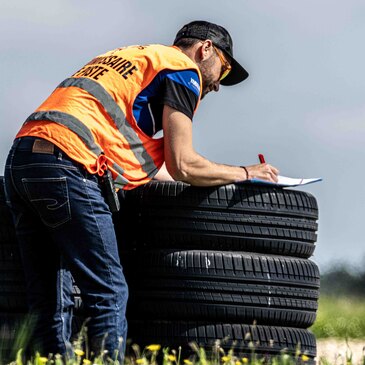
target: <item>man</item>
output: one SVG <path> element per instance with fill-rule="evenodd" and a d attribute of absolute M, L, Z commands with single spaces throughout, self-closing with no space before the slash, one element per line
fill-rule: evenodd
<path fill-rule="evenodd" d="M 127 190 L 148 182 L 153 178 L 170 178 L 201 186 L 221 185 L 256 177 L 273 181 L 277 180 L 277 169 L 267 164 L 239 167 L 213 163 L 196 153 L 192 145 L 192 117 L 201 99 L 210 92 L 219 90 L 220 85 L 234 85 L 247 78 L 248 72 L 233 58 L 232 39 L 223 27 L 205 21 L 196 21 L 186 25 L 178 32 L 173 46 L 152 45 L 127 47 L 114 50 L 95 58 L 69 78 L 62 82 L 42 105 L 25 122 L 17 135 L 7 161 L 5 172 L 6 193 L 13 215 L 26 275 L 29 311 L 36 319 L 33 338 L 35 348 L 44 353 L 71 354 L 70 337 L 73 302 L 72 297 L 72 276 L 80 289 L 86 314 L 89 318 L 88 333 L 92 351 L 99 352 L 103 339 L 111 357 L 116 349 L 121 353 L 128 332 L 125 314 L 128 291 L 119 260 L 111 211 L 118 209 L 111 185 Z M 165 138 L 152 138 L 162 128 Z"/>

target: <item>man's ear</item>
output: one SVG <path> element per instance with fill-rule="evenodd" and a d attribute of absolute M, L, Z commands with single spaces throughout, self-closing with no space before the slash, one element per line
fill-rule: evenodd
<path fill-rule="evenodd" d="M 200 54 L 201 60 L 205 60 L 209 58 L 210 58 L 211 55 L 213 50 L 212 43 L 212 41 L 208 39 L 209 40 L 202 41 L 200 50 Z"/>

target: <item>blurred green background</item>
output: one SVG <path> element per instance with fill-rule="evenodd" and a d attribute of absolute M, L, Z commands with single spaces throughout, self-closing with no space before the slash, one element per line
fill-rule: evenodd
<path fill-rule="evenodd" d="M 365 263 L 361 267 L 353 268 L 346 264 L 337 264 L 327 269 L 321 276 L 321 282 L 319 306 L 316 323 L 309 329 L 319 338 L 325 338 L 332 337 L 354 339 L 365 339 L 365 273 Z"/>

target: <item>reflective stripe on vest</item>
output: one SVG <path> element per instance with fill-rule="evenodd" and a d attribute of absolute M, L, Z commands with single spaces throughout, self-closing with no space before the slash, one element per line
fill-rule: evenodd
<path fill-rule="evenodd" d="M 63 112 L 55 111 L 42 111 L 33 113 L 29 116 L 25 122 L 26 123 L 29 121 L 45 120 L 55 122 L 64 125 L 78 135 L 88 148 L 94 153 L 99 156 L 102 152 L 101 148 L 96 144 L 94 139 L 90 131 L 83 123 L 73 116 L 69 114 Z M 129 180 L 123 177 L 124 171 L 121 167 L 114 163 L 113 164 L 113 168 L 119 173 L 115 180 L 116 185 L 121 188 L 129 183 Z"/>
<path fill-rule="evenodd" d="M 132 147 L 132 150 L 136 158 L 141 165 L 143 169 L 149 177 L 155 172 L 157 168 L 151 157 L 144 148 L 142 142 L 135 131 L 127 121 L 123 112 L 117 104 L 102 86 L 94 80 L 85 78 L 68 78 L 61 83 L 58 88 L 77 87 L 83 89 L 98 100 L 117 127 Z M 35 120 L 47 120 L 62 124 L 66 126 L 78 135 L 91 150 L 98 155 L 103 151 L 96 145 L 89 129 L 80 121 L 76 118 L 69 114 L 55 111 L 49 111 L 47 112 L 37 112 L 28 117 L 26 121 Z M 119 171 L 124 171 L 120 166 Z"/>
<path fill-rule="evenodd" d="M 112 98 L 108 92 L 104 89 L 102 85 L 91 79 L 85 78 L 68 78 L 59 85 L 59 87 L 77 87 L 84 90 L 96 98 L 101 104 L 107 113 L 114 122 L 118 129 L 123 135 L 132 147 L 132 150 L 136 158 L 141 165 L 143 170 L 150 176 L 157 168 L 151 157 L 144 148 L 142 142 L 135 131 L 127 121 L 123 112 L 116 102 Z"/>
<path fill-rule="evenodd" d="M 55 122 L 63 125 L 67 127 L 79 136 L 80 138 L 91 151 L 97 155 L 100 155 L 102 151 L 100 147 L 96 144 L 92 134 L 90 130 L 79 120 L 75 117 L 67 113 L 62 112 L 55 110 L 48 111 L 41 111 L 32 113 L 26 120 L 25 123 L 32 121 L 40 121 L 45 120 Z"/>
<path fill-rule="evenodd" d="M 117 173 L 117 175 L 115 179 L 114 180 L 116 187 L 121 188 L 125 185 L 129 184 L 131 182 L 123 176 L 124 172 L 124 171 L 120 166 L 115 163 L 113 163 L 112 167 Z"/>

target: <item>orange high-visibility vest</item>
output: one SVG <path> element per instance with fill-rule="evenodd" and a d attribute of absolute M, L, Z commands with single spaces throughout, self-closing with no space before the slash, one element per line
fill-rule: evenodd
<path fill-rule="evenodd" d="M 61 83 L 43 104 L 27 119 L 16 137 L 31 136 L 43 138 L 53 143 L 74 160 L 84 165 L 90 173 L 102 175 L 106 166 L 111 170 L 116 186 L 128 190 L 145 183 L 152 179 L 164 162 L 163 138 L 155 139 L 145 134 L 138 126 L 133 114 L 133 105 L 136 98 L 152 81 L 158 73 L 166 69 L 175 70 L 193 69 L 197 71 L 202 86 L 201 74 L 196 64 L 175 46 L 150 45 L 146 46 L 134 46 L 116 49 L 95 58 L 72 76 Z"/>

